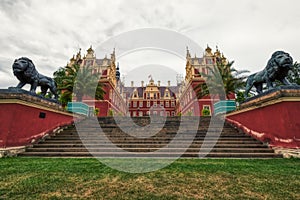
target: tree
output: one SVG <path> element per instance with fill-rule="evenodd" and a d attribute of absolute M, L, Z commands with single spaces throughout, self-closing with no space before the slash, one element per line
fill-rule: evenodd
<path fill-rule="evenodd" d="M 300 64 L 296 62 L 293 65 L 293 67 L 287 78 L 288 78 L 288 80 L 292 83 L 294 83 L 300 85 Z"/>
<path fill-rule="evenodd" d="M 84 95 L 93 97 L 94 96 L 96 100 L 103 99 L 105 92 L 102 88 L 103 85 L 99 82 L 99 74 L 96 74 L 92 73 L 92 69 L 89 67 L 83 67 L 78 70 L 76 78 L 74 84 L 75 89 L 73 92 L 75 95 L 76 93 L 77 101 L 82 101 L 82 98 Z"/>
<path fill-rule="evenodd" d="M 234 93 L 238 92 L 238 90 L 244 87 L 245 87 L 245 80 L 247 76 L 242 75 L 243 73 L 247 73 L 250 71 L 244 70 L 239 71 L 232 67 L 234 61 L 231 62 L 225 63 L 221 62 L 217 62 L 213 67 L 214 68 L 208 67 L 207 66 L 208 72 L 208 74 L 202 73 L 200 73 L 203 78 L 204 78 L 206 82 L 204 83 L 199 84 L 195 89 L 196 89 L 198 98 L 201 98 L 207 95 L 218 95 L 220 99 L 220 100 L 224 100 L 229 99 L 230 94 L 234 94 Z"/>
<path fill-rule="evenodd" d="M 72 93 L 73 92 L 69 93 L 65 86 L 66 82 L 67 82 L 66 80 L 70 78 L 66 75 L 67 71 L 65 67 L 62 67 L 53 73 L 53 75 L 54 79 L 57 85 L 57 90 L 59 98 L 59 101 L 63 104 L 61 105 L 66 105 L 68 102 L 72 100 Z M 71 90 L 72 90 L 72 88 L 68 88 Z"/>
<path fill-rule="evenodd" d="M 77 98 L 77 101 L 82 101 L 82 97 L 85 95 L 93 97 L 93 96 L 97 99 L 102 99 L 105 92 L 103 89 L 103 85 L 99 82 L 98 77 L 99 79 L 99 74 L 93 74 L 92 69 L 88 67 L 84 67 L 80 68 L 79 64 L 75 64 L 72 66 L 66 66 L 68 67 L 58 69 L 54 74 L 54 79 L 57 83 L 59 94 L 59 98 L 62 104 L 66 105 L 68 101 L 72 101 L 72 96 L 74 93 Z"/>

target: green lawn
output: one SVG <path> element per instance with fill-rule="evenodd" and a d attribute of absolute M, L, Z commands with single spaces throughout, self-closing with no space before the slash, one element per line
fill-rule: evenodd
<path fill-rule="evenodd" d="M 132 174 L 118 171 L 105 166 L 95 159 L 31 158 L 5 158 L 0 160 L 0 199 L 300 199 L 300 159 L 268 159 L 264 160 L 250 159 L 180 159 L 164 169 L 152 172 L 140 174 Z"/>

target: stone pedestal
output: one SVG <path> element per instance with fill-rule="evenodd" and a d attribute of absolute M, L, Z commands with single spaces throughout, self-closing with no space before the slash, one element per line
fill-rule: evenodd
<path fill-rule="evenodd" d="M 56 101 L 43 98 L 37 95 L 32 94 L 29 92 L 21 89 L 13 88 L 7 89 L 0 89 L 0 121 L 1 119 L 0 128 L 0 148 L 8 148 L 25 146 L 37 141 L 54 130 L 62 126 L 70 124 L 77 118 L 73 118 L 73 114 L 65 111 Z"/>
<path fill-rule="evenodd" d="M 228 114 L 227 113 L 226 120 L 246 133 L 254 137 L 263 142 L 267 143 L 271 146 L 289 148 L 300 148 L 300 91 L 299 87 L 283 86 L 276 89 L 271 90 L 258 96 L 251 98 L 242 104 L 240 106 L 238 110 Z"/>

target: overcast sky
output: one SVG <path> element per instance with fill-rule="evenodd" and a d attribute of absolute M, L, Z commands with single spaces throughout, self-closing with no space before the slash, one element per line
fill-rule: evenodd
<path fill-rule="evenodd" d="M 296 0 L 217 0 L 204 1 L 200 0 L 162 0 L 158 1 L 144 0 L 85 1 L 81 0 L 0 0 L 0 22 L 1 26 L 0 37 L 1 46 L 0 51 L 0 89 L 16 85 L 18 81 L 13 77 L 11 65 L 15 58 L 25 56 L 31 58 L 40 72 L 49 76 L 61 66 L 65 66 L 71 56 L 77 52 L 80 46 L 84 52 L 91 45 L 96 48 L 102 43 L 117 35 L 130 31 L 142 28 L 159 28 L 175 31 L 188 37 L 204 48 L 209 44 L 214 50 L 216 44 L 229 60 L 234 60 L 236 69 L 247 69 L 254 73 L 264 67 L 271 54 L 276 50 L 284 50 L 290 53 L 295 61 L 300 61 L 300 1 Z M 130 54 L 119 59 L 122 74 L 129 74 L 140 66 L 146 67 L 146 59 L 156 58 L 149 64 L 165 65 L 179 73 L 184 73 L 185 61 L 168 55 L 158 56 L 159 52 L 141 51 Z M 166 77 L 165 81 L 171 78 L 174 85 L 174 73 L 170 73 L 173 77 Z M 139 76 L 144 78 L 149 75 L 149 70 L 143 74 Z M 127 83 L 135 77 L 129 76 L 125 78 Z M 191 54 L 201 55 L 201 52 L 194 52 L 191 48 Z M 185 56 L 185 48 L 182 48 L 182 56 Z M 98 59 L 106 56 L 97 54 Z M 142 73 L 140 69 L 135 71 Z"/>

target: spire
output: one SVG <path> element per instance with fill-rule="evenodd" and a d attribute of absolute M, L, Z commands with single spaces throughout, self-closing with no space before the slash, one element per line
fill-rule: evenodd
<path fill-rule="evenodd" d="M 209 56 L 209 57 L 213 56 L 212 50 L 207 43 L 207 48 L 205 50 L 204 56 Z"/>
<path fill-rule="evenodd" d="M 119 61 L 117 64 L 116 73 L 116 78 L 118 82 L 120 80 L 120 76 L 119 65 Z"/>
<path fill-rule="evenodd" d="M 219 50 L 217 44 L 216 46 L 216 52 L 213 54 L 217 57 L 221 57 L 221 54 Z"/>
<path fill-rule="evenodd" d="M 81 58 L 81 48 L 79 48 L 79 50 L 76 56 L 76 60 L 80 60 Z"/>
<path fill-rule="evenodd" d="M 191 57 L 188 47 L 189 46 L 186 46 L 186 50 L 187 52 L 186 57 L 187 59 Z"/>
<path fill-rule="evenodd" d="M 92 53 L 90 52 L 94 53 L 94 49 L 93 51 L 92 46 L 91 44 L 90 47 L 87 51 L 88 53 Z"/>
<path fill-rule="evenodd" d="M 113 53 L 112 51 L 111 58 L 112 62 L 116 61 L 115 60 L 115 48 L 113 48 Z"/>
<path fill-rule="evenodd" d="M 71 61 L 75 61 L 75 55 L 73 53 L 73 57 L 69 60 Z"/>
<path fill-rule="evenodd" d="M 208 44 L 207 43 L 207 47 L 205 51 L 209 53 L 210 53 L 212 49 L 210 48 Z"/>
<path fill-rule="evenodd" d="M 94 50 L 92 48 L 92 44 L 88 50 L 87 49 L 87 53 L 86 57 L 89 58 L 94 58 Z"/>

